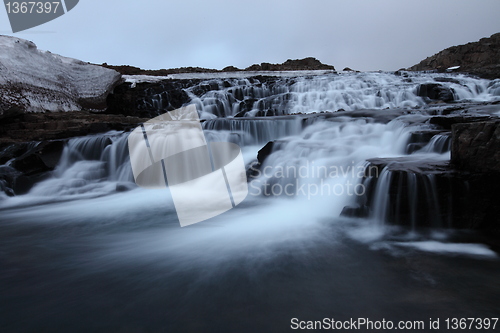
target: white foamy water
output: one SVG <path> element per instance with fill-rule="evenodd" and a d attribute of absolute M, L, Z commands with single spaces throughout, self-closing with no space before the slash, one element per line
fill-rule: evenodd
<path fill-rule="evenodd" d="M 296 73 L 293 78 L 283 73 L 268 73 L 267 77 L 254 78 L 242 73 L 231 76 L 225 73 L 207 74 L 206 81 L 184 90 L 196 105 L 202 119 L 211 119 L 219 117 L 277 115 L 304 113 L 346 111 L 365 109 L 409 108 L 423 108 L 432 100 L 419 96 L 419 86 L 423 84 L 435 84 L 449 90 L 454 101 L 461 102 L 467 101 L 482 102 L 500 100 L 499 80 L 490 81 L 460 74 L 404 72 L 400 75 L 378 73 L 344 73 L 340 74 Z M 153 105 L 168 105 L 163 101 L 164 97 L 160 94 L 151 97 Z M 131 82 L 143 82 L 144 78 L 126 77 Z M 204 91 L 208 85 L 211 89 Z"/>
<path fill-rule="evenodd" d="M 249 178 L 250 195 L 242 205 L 225 214 L 184 230 L 179 229 L 172 200 L 168 192 L 137 189 L 133 181 L 127 150 L 127 134 L 115 132 L 70 140 L 58 166 L 49 179 L 38 184 L 26 195 L 10 198 L 0 197 L 0 208 L 4 220 L 56 224 L 87 223 L 110 224 L 115 232 L 131 226 L 168 225 L 162 232 L 144 230 L 129 241 L 118 237 L 108 241 L 133 248 L 128 254 L 150 251 L 206 258 L 216 253 L 229 255 L 262 248 L 270 249 L 285 244 L 292 247 L 295 242 L 313 242 L 324 238 L 327 221 L 335 224 L 344 207 L 355 203 L 365 185 L 362 181 L 368 158 L 392 158 L 408 156 L 406 147 L 412 131 L 431 129 L 426 121 L 429 117 L 425 111 L 412 110 L 412 114 L 402 115 L 388 122 L 381 122 L 369 116 L 357 117 L 262 117 L 255 119 L 230 118 L 240 111 L 241 100 L 255 99 L 250 115 L 270 105 L 282 109 L 284 113 L 308 113 L 343 108 L 347 110 L 377 108 L 380 113 L 388 112 L 384 108 L 425 106 L 425 101 L 414 94 L 418 84 L 430 82 L 447 74 L 410 74 L 406 77 L 385 73 L 331 74 L 294 78 L 280 77 L 272 86 L 265 82 L 256 84 L 245 77 L 233 79 L 225 86 L 217 79 L 222 89 L 197 96 L 188 89 L 201 114 L 207 116 L 203 126 L 208 141 L 230 141 L 241 145 L 246 163 L 253 161 L 258 151 L 267 141 L 276 140 L 274 151 L 257 172 L 258 176 Z M 497 83 L 459 75 L 452 78 L 457 81 L 439 83 L 454 89 L 458 99 L 491 100 L 497 98 Z M 383 234 L 391 173 L 382 169 L 375 193 L 376 210 L 364 222 L 374 228 L 373 235 Z M 423 149 L 412 155 L 413 159 L 449 160 L 449 138 L 445 135 L 437 135 Z M 215 116 L 223 112 L 227 117 Z M 428 189 L 432 192 L 432 178 Z"/>

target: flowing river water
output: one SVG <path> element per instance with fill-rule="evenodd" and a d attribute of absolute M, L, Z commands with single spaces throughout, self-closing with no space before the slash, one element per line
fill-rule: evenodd
<path fill-rule="evenodd" d="M 366 182 L 362 179 L 370 158 L 401 158 L 441 162 L 450 160 L 449 133 L 439 133 L 417 150 L 409 148 L 412 133 L 434 129 L 427 120 L 447 107 L 433 104 L 417 94 L 417 85 L 434 81 L 452 89 L 456 103 L 488 103 L 500 100 L 500 82 L 448 74 L 410 74 L 405 76 L 384 73 L 336 74 L 287 78 L 273 85 L 251 82 L 248 78 L 210 79 L 205 83 L 220 87 L 201 94 L 193 88 L 186 89 L 200 112 L 207 141 L 230 141 L 239 144 L 249 169 L 249 195 L 240 206 L 215 218 L 181 229 L 169 190 L 145 190 L 134 185 L 128 154 L 127 133 L 116 132 L 71 139 L 50 178 L 38 184 L 26 195 L 0 198 L 0 331 L 128 332 L 290 332 L 293 317 L 300 321 L 367 319 L 374 321 L 423 321 L 428 332 L 431 320 L 440 320 L 439 331 L 446 331 L 446 318 L 491 318 L 500 316 L 499 256 L 470 232 L 453 230 L 442 218 L 419 222 L 416 214 L 404 226 L 387 222 L 389 171 L 383 168 L 372 191 L 375 208 L 364 218 L 341 217 L 342 210 L 366 194 Z M 275 140 L 273 151 L 258 169 L 252 166 L 259 150 L 270 140 Z M 430 176 L 424 187 L 430 202 L 437 201 Z M 254 118 L 263 110 L 272 110 L 273 115 Z M 151 97 L 161 110 L 162 95 Z M 416 189 L 417 181 L 408 175 L 410 188 Z M 487 108 L 486 114 L 497 117 L 496 113 Z"/>

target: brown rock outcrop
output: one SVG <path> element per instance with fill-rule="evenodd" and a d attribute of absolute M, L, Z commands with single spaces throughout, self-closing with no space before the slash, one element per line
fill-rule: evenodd
<path fill-rule="evenodd" d="M 458 71 L 471 73 L 489 79 L 500 78 L 500 33 L 497 33 L 488 38 L 483 38 L 476 42 L 473 42 L 462 45 L 450 47 L 432 56 L 425 59 L 419 63 L 409 68 L 409 70 L 419 71 L 430 70 L 445 70 L 454 66 L 459 66 Z"/>

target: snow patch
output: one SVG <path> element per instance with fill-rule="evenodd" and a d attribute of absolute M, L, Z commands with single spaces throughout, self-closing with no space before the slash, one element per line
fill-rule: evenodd
<path fill-rule="evenodd" d="M 8 114 L 16 114 L 26 112 L 44 112 L 79 111 L 83 109 L 101 110 L 106 108 L 106 97 L 121 80 L 121 75 L 116 71 L 99 66 L 89 64 L 79 60 L 65 57 L 46 51 L 38 50 L 33 42 L 10 36 L 0 36 L 0 116 Z"/>

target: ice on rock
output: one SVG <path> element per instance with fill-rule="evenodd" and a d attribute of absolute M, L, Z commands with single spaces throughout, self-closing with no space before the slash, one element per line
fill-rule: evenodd
<path fill-rule="evenodd" d="M 10 36 L 0 36 L 0 117 L 8 115 L 30 112 L 42 112 L 46 111 L 55 112 L 78 111 L 83 109 L 102 110 L 106 108 L 106 98 L 116 85 L 122 81 L 121 75 L 116 71 L 58 55 L 45 51 L 38 50 L 33 42 Z"/>

